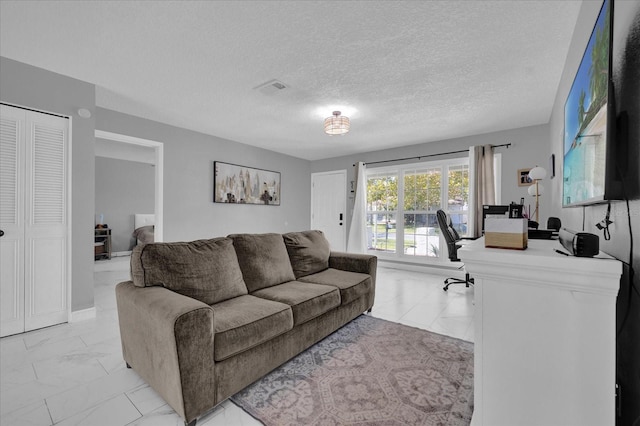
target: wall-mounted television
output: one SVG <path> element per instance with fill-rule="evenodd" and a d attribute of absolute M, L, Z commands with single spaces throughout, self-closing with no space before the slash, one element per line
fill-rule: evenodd
<path fill-rule="evenodd" d="M 616 170 L 616 122 L 614 93 L 612 81 L 612 56 L 613 0 L 604 0 L 565 104 L 564 138 L 563 143 L 563 191 L 562 206 L 566 207 L 598 203 L 614 199 L 621 199 L 621 182 Z"/>

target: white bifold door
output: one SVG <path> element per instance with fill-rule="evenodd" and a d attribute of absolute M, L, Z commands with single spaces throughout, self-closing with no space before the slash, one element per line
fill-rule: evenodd
<path fill-rule="evenodd" d="M 68 321 L 68 291 L 67 274 L 68 238 L 67 208 L 68 186 L 68 158 L 69 122 L 66 118 L 0 104 L 0 305 L 0 336 L 15 334 Z"/>

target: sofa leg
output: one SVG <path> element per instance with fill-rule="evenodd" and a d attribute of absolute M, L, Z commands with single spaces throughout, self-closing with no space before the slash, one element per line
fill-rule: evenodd
<path fill-rule="evenodd" d="M 197 419 L 193 419 L 191 422 L 187 422 L 187 421 L 184 422 L 185 426 L 196 426 Z"/>
<path fill-rule="evenodd" d="M 127 363 L 126 362 L 126 367 L 129 369 L 133 368 Z"/>
<path fill-rule="evenodd" d="M 372 307 L 368 309 L 367 312 L 367 313 L 371 313 L 372 311 Z"/>

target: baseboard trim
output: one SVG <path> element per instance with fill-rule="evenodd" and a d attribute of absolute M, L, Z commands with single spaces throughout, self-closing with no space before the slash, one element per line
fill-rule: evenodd
<path fill-rule="evenodd" d="M 76 311 L 72 311 L 71 314 L 70 323 L 82 321 L 95 318 L 96 316 L 96 310 L 95 306 L 90 308 L 84 309 Z"/>
<path fill-rule="evenodd" d="M 130 256 L 132 253 L 132 251 L 122 251 L 118 252 L 114 252 L 112 253 L 112 257 L 119 257 Z"/>
<path fill-rule="evenodd" d="M 421 272 L 439 274 L 447 274 L 462 269 L 463 263 L 445 264 L 440 265 L 436 264 L 421 264 L 389 261 L 389 260 L 378 258 L 378 266 L 394 269 L 416 272 Z"/>

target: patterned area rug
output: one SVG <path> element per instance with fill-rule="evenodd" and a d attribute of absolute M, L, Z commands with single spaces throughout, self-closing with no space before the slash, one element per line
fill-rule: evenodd
<path fill-rule="evenodd" d="M 473 343 L 410 327 L 365 315 L 361 316 L 232 397 L 232 401 L 254 417 L 269 426 L 300 425 L 448 425 L 454 426 L 469 425 L 473 409 Z"/>

